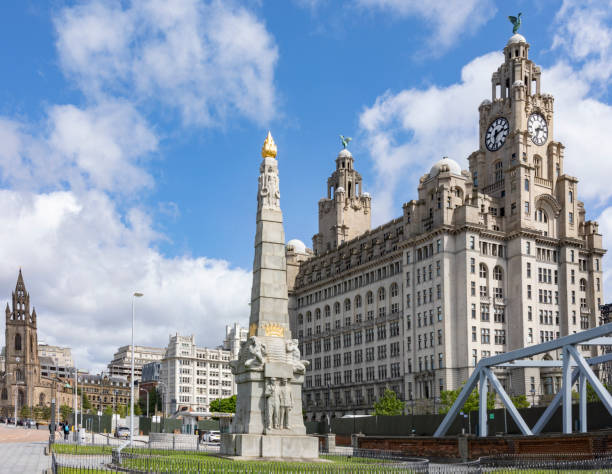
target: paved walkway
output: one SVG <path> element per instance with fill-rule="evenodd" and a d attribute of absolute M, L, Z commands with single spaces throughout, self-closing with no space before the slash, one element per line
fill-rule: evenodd
<path fill-rule="evenodd" d="M 44 455 L 45 442 L 32 442 L 30 443 L 4 443 L 0 444 L 0 474 L 13 474 L 17 473 L 32 474 L 39 474 L 51 468 L 51 457 Z"/>

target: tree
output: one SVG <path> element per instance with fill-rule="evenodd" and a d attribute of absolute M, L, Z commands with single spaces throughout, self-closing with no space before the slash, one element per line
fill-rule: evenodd
<path fill-rule="evenodd" d="M 446 390 L 441 392 L 440 398 L 441 404 L 440 409 L 440 413 L 447 413 L 450 409 L 463 388 L 463 386 L 455 390 Z M 474 389 L 467 399 L 462 408 L 462 410 L 468 412 L 477 411 L 479 407 L 479 400 L 478 391 Z M 487 392 L 487 409 L 490 410 L 494 409 L 495 403 L 495 394 L 492 392 Z"/>
<path fill-rule="evenodd" d="M 50 420 L 52 412 L 51 411 L 51 407 L 47 406 L 44 406 L 42 409 L 42 414 L 41 412 L 42 419 L 46 420 Z"/>
<path fill-rule="evenodd" d="M 526 395 L 522 394 L 523 395 L 519 395 L 511 397 L 511 400 L 517 409 L 527 408 L 531 405 L 527 399 Z"/>
<path fill-rule="evenodd" d="M 82 405 L 81 407 L 83 411 L 84 412 L 88 413 L 91 409 L 92 407 L 91 403 L 88 398 L 87 393 L 82 392 L 80 387 L 77 389 L 77 393 L 80 397 L 82 394 Z"/>
<path fill-rule="evenodd" d="M 161 404 L 160 398 L 157 390 L 153 389 L 154 390 L 149 390 L 149 409 L 148 411 L 149 415 L 156 415 L 157 406 Z M 147 400 L 147 395 L 145 394 L 139 398 L 138 404 L 139 404 L 141 410 L 145 415 L 147 412 L 147 408 L 146 404 Z"/>
<path fill-rule="evenodd" d="M 112 406 L 109 405 L 104 408 L 103 413 L 105 415 L 113 415 L 113 410 Z"/>
<path fill-rule="evenodd" d="M 218 399 L 211 401 L 210 406 L 210 412 L 227 413 L 235 413 L 236 409 L 236 394 L 228 398 Z"/>
<path fill-rule="evenodd" d="M 60 408 L 60 416 L 62 421 L 66 422 L 69 420 L 69 416 L 73 413 L 73 408 L 67 405 L 61 405 Z"/>
<path fill-rule="evenodd" d="M 390 416 L 395 415 L 401 415 L 403 411 L 404 406 L 404 402 L 398 399 L 395 392 L 387 388 L 384 393 L 382 397 L 374 404 L 374 415 L 386 415 Z"/>
<path fill-rule="evenodd" d="M 600 401 L 599 397 L 594 389 L 591 384 L 587 382 L 587 402 L 589 403 L 596 402 Z M 579 398 L 579 393 L 576 391 L 572 391 L 572 399 L 577 401 Z M 612 394 L 612 385 L 607 385 L 609 384 L 602 383 L 605 389 Z"/>
<path fill-rule="evenodd" d="M 31 411 L 29 407 L 27 406 L 23 406 L 20 411 L 20 414 L 21 418 L 31 418 Z"/>

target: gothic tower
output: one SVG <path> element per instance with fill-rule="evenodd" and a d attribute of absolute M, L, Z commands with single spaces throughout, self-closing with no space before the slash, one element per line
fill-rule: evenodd
<path fill-rule="evenodd" d="M 14 405 L 15 387 L 17 387 L 18 404 L 19 408 L 25 405 L 31 406 L 37 403 L 34 399 L 34 387 L 40 384 L 36 315 L 35 308 L 30 313 L 30 298 L 25 286 L 22 273 L 20 268 L 15 290 L 12 294 L 12 311 L 7 302 L 6 313 L 5 339 L 6 349 L 6 375 L 8 384 L 14 387 L 7 394 L 12 406 Z"/>
<path fill-rule="evenodd" d="M 327 184 L 327 197 L 319 200 L 319 233 L 313 236 L 313 248 L 316 255 L 320 255 L 339 246 L 343 243 L 369 230 L 371 226 L 371 198 L 369 194 L 362 191 L 362 177 L 354 168 L 354 158 L 348 149 L 342 149 L 336 159 L 336 169 L 328 179 Z"/>

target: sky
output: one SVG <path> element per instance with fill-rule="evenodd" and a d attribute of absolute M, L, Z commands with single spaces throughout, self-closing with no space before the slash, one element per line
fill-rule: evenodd
<path fill-rule="evenodd" d="M 585 203 L 588 219 L 598 219 L 606 248 L 612 243 L 612 133 L 611 78 L 612 72 L 612 1 L 542 0 L 445 0 L 265 0 L 257 1 L 135 0 L 41 1 L 24 0 L 0 5 L 0 159 L 0 296 L 8 302 L 20 267 L 38 315 L 38 341 L 71 347 L 77 366 L 94 372 L 105 368 L 118 347 L 130 343 L 132 293 L 140 290 L 145 295 L 136 301 L 136 344 L 163 347 L 172 333 L 195 334 L 198 346 L 221 345 L 226 324 L 248 322 L 260 148 L 270 129 L 278 146 L 281 198 L 287 240 L 298 238 L 309 246 L 317 228 L 317 206 L 341 146 L 339 134 L 354 137 L 349 147 L 373 201 L 373 226 L 401 215 L 401 204 L 416 197 L 418 180 L 442 156 L 450 156 L 467 169 L 467 156 L 478 147 L 478 105 L 490 96 L 490 77 L 502 62 L 502 51 L 513 30 L 507 17 L 522 12 L 521 32 L 530 44 L 530 58 L 542 67 L 542 91 L 555 95 L 555 139 L 565 144 L 565 172 L 580 179 L 578 195 Z M 604 293 L 611 295 L 610 257 L 604 259 Z"/>

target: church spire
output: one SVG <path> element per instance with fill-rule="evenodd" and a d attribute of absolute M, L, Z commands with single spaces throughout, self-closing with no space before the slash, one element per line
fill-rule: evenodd
<path fill-rule="evenodd" d="M 21 268 L 19 270 L 15 291 L 12 294 L 12 306 L 11 319 L 18 320 L 30 321 L 29 295 L 26 289 Z"/>

